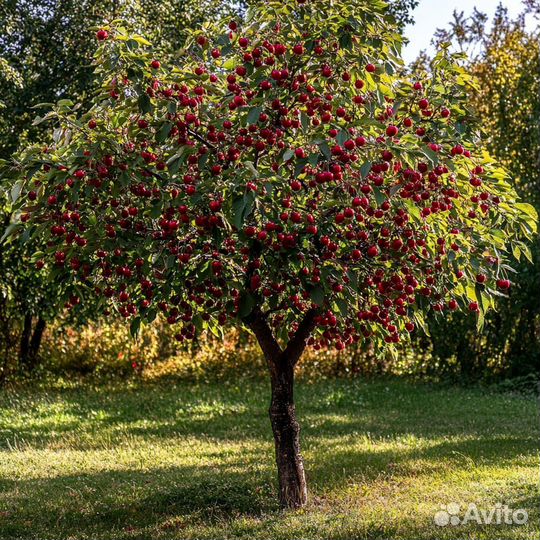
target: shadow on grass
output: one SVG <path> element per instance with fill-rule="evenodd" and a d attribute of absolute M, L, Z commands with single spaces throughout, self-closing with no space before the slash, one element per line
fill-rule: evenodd
<path fill-rule="evenodd" d="M 142 528 L 149 525 L 166 527 L 171 518 L 179 526 L 185 521 L 191 525 L 201 522 L 209 525 L 234 516 L 258 516 L 264 511 L 277 510 L 268 478 L 258 476 L 250 472 L 231 471 L 227 468 L 193 467 L 154 468 L 147 471 L 105 471 L 93 474 L 85 474 L 18 481 L 0 481 L 0 490 L 5 493 L 11 492 L 9 499 L 10 510 L 3 512 L 0 528 L 0 538 L 23 537 L 30 539 L 29 530 L 37 531 L 39 538 L 58 537 L 58 530 L 69 531 L 71 537 L 78 538 L 115 529 L 125 530 Z"/>
<path fill-rule="evenodd" d="M 0 402 L 0 449 L 9 447 L 14 437 L 35 448 L 45 447 L 53 441 L 58 447 L 63 436 L 72 436 L 74 432 L 91 436 L 81 439 L 81 449 L 100 447 L 102 436 L 111 444 L 128 436 L 148 438 L 176 438 L 180 436 L 209 437 L 213 439 L 248 441 L 267 437 L 270 432 L 267 414 L 269 391 L 267 383 L 251 382 L 247 385 L 174 385 L 170 387 L 143 385 L 130 389 L 108 388 L 57 391 L 40 394 L 22 393 L 13 404 L 6 396 Z M 352 383 L 348 381 L 330 381 L 326 383 L 298 385 L 297 407 L 304 437 L 314 435 L 319 439 L 368 434 L 376 439 L 403 435 L 428 438 L 449 436 L 478 437 L 504 431 L 506 422 L 510 434 L 519 434 L 512 415 L 502 418 L 498 414 L 508 405 L 506 396 L 494 395 L 490 406 L 483 395 L 471 392 L 464 401 L 461 395 L 451 390 L 417 386 L 401 383 Z M 28 420 L 14 427 L 2 421 L 1 406 L 26 414 Z M 517 410 L 521 404 L 517 400 L 513 408 Z M 537 406 L 531 401 L 528 408 Z"/>

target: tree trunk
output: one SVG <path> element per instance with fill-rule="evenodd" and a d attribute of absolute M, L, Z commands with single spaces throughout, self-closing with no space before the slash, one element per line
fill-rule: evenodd
<path fill-rule="evenodd" d="M 27 362 L 30 348 L 30 341 L 32 329 L 32 318 L 31 314 L 26 313 L 24 318 L 23 327 L 20 340 L 19 355 L 19 361 L 21 366 L 25 366 Z"/>
<path fill-rule="evenodd" d="M 307 488 L 303 461 L 300 451 L 299 435 L 300 428 L 296 418 L 293 398 L 294 368 L 287 362 L 279 362 L 276 371 L 272 374 L 271 381 L 272 394 L 269 412 L 275 442 L 276 460 L 278 472 L 279 488 L 279 498 L 281 506 L 285 508 L 299 508 L 305 506 L 307 499 Z"/>
<path fill-rule="evenodd" d="M 39 356 L 39 351 L 41 344 L 42 339 L 46 324 L 45 320 L 40 316 L 37 321 L 31 338 L 30 342 L 27 365 L 29 370 L 32 370 L 36 367 Z"/>
<path fill-rule="evenodd" d="M 279 500 L 282 508 L 295 509 L 305 506 L 307 502 L 307 488 L 302 457 L 300 453 L 299 434 L 300 428 L 296 418 L 293 396 L 294 378 L 294 369 L 305 348 L 307 340 L 315 326 L 317 310 L 312 308 L 306 312 L 294 335 L 283 350 L 270 329 L 266 316 L 257 308 L 244 320 L 254 333 L 265 356 L 271 377 L 271 402 L 269 412 L 274 437 L 279 486 Z"/>

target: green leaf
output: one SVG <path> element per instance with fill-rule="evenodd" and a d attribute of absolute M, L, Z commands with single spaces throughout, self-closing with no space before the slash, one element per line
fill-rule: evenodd
<path fill-rule="evenodd" d="M 513 205 L 516 209 L 532 218 L 535 221 L 539 220 L 538 219 L 538 214 L 535 208 L 531 204 L 525 203 L 514 203 L 514 205 Z"/>
<path fill-rule="evenodd" d="M 145 93 L 141 93 L 138 98 L 138 104 L 139 108 L 142 113 L 150 113 L 152 110 L 152 104 L 149 96 Z"/>
<path fill-rule="evenodd" d="M 156 142 L 161 142 L 165 141 L 168 137 L 170 132 L 173 125 L 171 122 L 165 122 L 161 127 L 157 133 L 156 138 Z"/>
<path fill-rule="evenodd" d="M 360 169 L 360 173 L 363 179 L 365 179 L 369 173 L 371 169 L 372 165 L 372 162 L 368 161 L 362 165 Z"/>
<path fill-rule="evenodd" d="M 36 262 L 44 256 L 44 252 L 40 251 L 38 251 L 34 253 L 33 254 L 30 258 L 29 262 L 31 263 L 35 263 Z"/>
<path fill-rule="evenodd" d="M 158 202 L 152 206 L 150 212 L 150 216 L 152 219 L 156 219 L 160 217 L 162 213 L 162 203 Z"/>
<path fill-rule="evenodd" d="M 260 115 L 262 111 L 262 107 L 259 106 L 251 108 L 247 116 L 247 122 L 250 124 L 254 124 L 258 122 Z"/>
<path fill-rule="evenodd" d="M 352 35 L 349 33 L 342 33 L 340 36 L 339 41 L 340 47 L 343 49 L 348 49 L 348 50 L 352 49 L 353 43 L 352 39 Z"/>
<path fill-rule="evenodd" d="M 21 228 L 22 225 L 19 223 L 11 223 L 5 230 L 5 231 L 3 235 L 0 239 L 0 243 L 4 241 L 7 238 L 14 234 L 17 230 Z"/>
<path fill-rule="evenodd" d="M 131 321 L 130 328 L 130 333 L 132 337 L 137 337 L 140 331 L 141 323 L 141 319 L 140 317 L 136 317 Z"/>
<path fill-rule="evenodd" d="M 134 35 L 130 37 L 141 45 L 147 46 L 151 46 L 151 43 L 143 37 L 139 35 Z"/>
<path fill-rule="evenodd" d="M 16 203 L 21 193 L 23 181 L 19 179 L 13 186 L 10 193 L 12 203 Z"/>
<path fill-rule="evenodd" d="M 184 154 L 187 147 L 184 146 L 173 156 L 167 161 L 167 167 L 170 174 L 173 175 L 177 173 L 180 167 L 184 160 Z"/>
<path fill-rule="evenodd" d="M 376 187 L 373 190 L 374 196 L 378 206 L 380 206 L 386 201 L 386 197 L 381 191 L 381 190 Z"/>
<path fill-rule="evenodd" d="M 253 310 L 256 304 L 255 299 L 251 293 L 247 292 L 242 294 L 240 299 L 238 316 L 241 318 L 247 317 Z"/>
<path fill-rule="evenodd" d="M 349 133 L 345 130 L 340 130 L 336 139 L 338 144 L 342 146 L 350 137 Z"/>
<path fill-rule="evenodd" d="M 319 143 L 319 147 L 324 156 L 329 160 L 331 160 L 332 156 L 330 149 L 328 145 L 324 140 L 323 142 Z"/>
<path fill-rule="evenodd" d="M 311 299 L 316 305 L 321 306 L 324 302 L 324 290 L 321 285 L 316 285 L 310 292 L 310 297 Z"/>
<path fill-rule="evenodd" d="M 301 159 L 296 162 L 294 174 L 295 177 L 298 177 L 302 172 L 309 160 L 305 159 Z"/>
<path fill-rule="evenodd" d="M 343 299 L 342 298 L 338 298 L 335 302 L 342 316 L 343 317 L 347 317 L 348 313 L 348 303 Z"/>
<path fill-rule="evenodd" d="M 482 310 L 483 309 L 480 309 L 477 314 L 477 330 L 478 332 L 482 332 L 484 325 L 484 314 Z"/>
<path fill-rule="evenodd" d="M 283 162 L 285 162 L 289 161 L 294 155 L 294 151 L 290 148 L 286 150 L 285 151 L 282 158 Z"/>
<path fill-rule="evenodd" d="M 254 163 L 250 161 L 247 161 L 243 164 L 245 164 L 246 168 L 248 168 L 253 175 L 254 178 L 257 178 L 259 175 L 257 170 L 254 165 Z"/>
<path fill-rule="evenodd" d="M 145 314 L 145 318 L 148 324 L 152 322 L 156 319 L 157 315 L 157 310 L 154 308 L 150 308 Z"/>
<path fill-rule="evenodd" d="M 417 312 L 414 312 L 413 317 L 418 326 L 419 326 L 429 338 L 430 335 L 429 328 L 425 321 L 423 314 L 419 311 L 415 311 Z"/>
<path fill-rule="evenodd" d="M 467 297 L 470 301 L 474 302 L 478 301 L 477 295 L 476 292 L 476 287 L 473 285 L 467 285 L 465 289 L 465 292 Z"/>
<path fill-rule="evenodd" d="M 219 339 L 223 339 L 224 335 L 223 336 L 223 331 L 221 327 L 210 323 L 208 323 L 207 327 L 210 332 L 216 337 Z"/>
<path fill-rule="evenodd" d="M 437 166 L 439 162 L 439 155 L 434 151 L 430 148 L 428 147 L 423 150 L 424 157 L 425 156 L 428 160 L 433 168 Z"/>
<path fill-rule="evenodd" d="M 233 223 L 236 228 L 240 230 L 243 226 L 245 220 L 251 213 L 253 209 L 254 201 L 254 196 L 250 193 L 248 193 L 243 196 L 234 200 L 232 204 L 233 216 Z"/>
<path fill-rule="evenodd" d="M 302 112 L 301 115 L 301 123 L 303 131 L 307 132 L 309 130 L 310 122 L 309 116 L 304 112 Z"/>

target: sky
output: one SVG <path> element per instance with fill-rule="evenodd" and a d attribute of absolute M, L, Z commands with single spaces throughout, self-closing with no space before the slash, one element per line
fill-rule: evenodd
<path fill-rule="evenodd" d="M 406 36 L 410 42 L 404 51 L 404 58 L 407 63 L 414 60 L 419 52 L 425 49 L 432 52 L 430 42 L 436 28 L 445 28 L 452 19 L 453 10 L 463 11 L 467 15 L 471 14 L 475 7 L 492 17 L 500 0 L 420 0 L 419 6 L 414 10 L 413 14 L 415 21 L 415 25 L 409 25 L 406 29 Z M 511 16 L 519 14 L 522 10 L 522 0 L 502 0 L 502 4 L 507 7 Z"/>

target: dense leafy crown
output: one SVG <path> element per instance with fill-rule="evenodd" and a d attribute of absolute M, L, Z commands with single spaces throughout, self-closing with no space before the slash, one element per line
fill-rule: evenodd
<path fill-rule="evenodd" d="M 420 81 L 407 80 L 399 58 L 401 40 L 387 19 L 384 3 L 374 0 L 267 0 L 250 9 L 245 20 L 205 26 L 193 36 L 177 65 L 165 65 L 153 57 L 149 43 L 114 23 L 98 31 L 97 72 L 103 84 L 91 110 L 81 115 L 70 101 L 62 101 L 47 117 L 58 123 L 50 147 L 29 149 L 12 169 L 19 178 L 11 193 L 19 208 L 26 234 L 48 238 L 48 251 L 35 256 L 38 268 L 71 285 L 69 306 L 90 295 L 132 320 L 133 331 L 162 311 L 171 324 L 179 324 L 178 339 L 191 339 L 207 328 L 217 334 L 222 325 L 249 320 L 254 314 L 267 318 L 279 339 L 286 341 L 307 314 L 315 315 L 316 328 L 309 341 L 316 347 L 332 344 L 339 348 L 359 339 L 371 338 L 379 345 L 396 342 L 422 322 L 425 310 L 470 309 L 481 319 L 496 295 L 509 288 L 507 253 L 529 253 L 520 238 L 531 234 L 535 226 L 534 210 L 519 202 L 504 173 L 484 151 L 467 118 L 464 88 L 471 83 L 466 74 L 443 50 L 435 59 L 432 72 Z"/>

